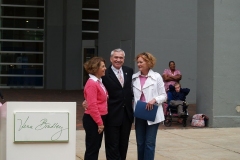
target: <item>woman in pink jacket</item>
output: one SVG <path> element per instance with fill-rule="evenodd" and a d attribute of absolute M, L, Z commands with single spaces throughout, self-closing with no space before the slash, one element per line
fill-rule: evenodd
<path fill-rule="evenodd" d="M 84 114 L 83 119 L 83 126 L 85 130 L 86 135 L 85 139 L 86 149 L 84 159 L 87 160 L 98 160 L 99 148 L 100 150 L 103 135 L 104 125 L 105 120 L 107 113 L 107 100 L 108 94 L 106 89 L 102 83 L 102 81 L 101 77 L 105 75 L 105 69 L 106 71 L 105 63 L 104 59 L 100 57 L 93 57 L 93 58 L 86 62 L 84 65 L 85 70 L 89 73 L 89 78 L 85 85 L 84 90 L 84 96 L 86 100 L 88 103 L 88 107 Z"/>

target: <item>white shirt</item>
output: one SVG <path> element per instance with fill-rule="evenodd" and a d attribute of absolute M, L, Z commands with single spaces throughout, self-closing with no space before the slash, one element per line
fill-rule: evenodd
<path fill-rule="evenodd" d="M 122 76 L 124 82 L 124 77 L 122 69 L 122 66 L 120 69 L 116 69 L 112 64 L 111 68 L 115 74 L 117 78 L 118 76 L 118 72 L 119 70 Z"/>
<path fill-rule="evenodd" d="M 105 92 L 106 93 L 107 92 L 105 87 L 102 82 L 102 81 L 101 77 L 99 80 L 95 75 L 89 74 L 89 79 L 91 79 L 96 82 L 98 81 L 100 85 Z"/>

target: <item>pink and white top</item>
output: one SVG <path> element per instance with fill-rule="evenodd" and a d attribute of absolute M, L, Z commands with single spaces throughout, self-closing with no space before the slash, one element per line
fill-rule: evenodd
<path fill-rule="evenodd" d="M 143 86 L 148 77 L 140 75 L 139 76 L 140 80 L 141 88 L 143 88 Z M 144 95 L 142 92 L 140 99 L 141 101 L 146 102 L 146 100 Z"/>
<path fill-rule="evenodd" d="M 90 77 L 86 83 L 84 89 L 84 96 L 87 102 L 88 106 L 87 110 L 85 110 L 85 114 L 90 114 L 90 115 L 97 124 L 98 125 L 102 125 L 103 123 L 102 118 L 101 120 L 101 115 L 105 115 L 108 113 L 107 108 L 107 103 L 108 93 L 101 81 L 101 79 L 99 79 L 96 77 L 92 75 L 90 75 Z"/>
<path fill-rule="evenodd" d="M 165 69 L 163 73 L 163 75 L 171 75 L 172 76 L 181 75 L 181 72 L 179 70 L 175 69 L 176 70 L 172 73 L 173 72 L 169 69 Z M 169 82 L 164 81 L 164 85 L 166 92 L 168 90 L 169 86 L 169 85 L 173 85 L 178 81 L 167 81 Z"/>

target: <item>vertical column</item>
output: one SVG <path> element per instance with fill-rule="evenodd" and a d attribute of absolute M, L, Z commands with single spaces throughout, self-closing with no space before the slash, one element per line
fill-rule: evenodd
<path fill-rule="evenodd" d="M 81 85 L 82 57 L 81 53 L 82 33 L 82 29 L 81 25 L 82 21 L 81 19 L 82 5 L 82 1 L 70 0 L 54 0 L 50 1 L 46 1 L 46 42 L 45 73 L 45 88 L 50 89 L 80 89 Z"/>
<path fill-rule="evenodd" d="M 214 29 L 213 31 L 214 25 L 214 1 L 212 0 L 208 0 L 210 1 L 198 1 L 198 39 L 197 43 L 198 47 L 197 56 L 197 92 L 196 96 L 197 106 L 197 113 L 203 113 L 209 116 L 210 120 L 209 125 L 212 125 L 212 119 L 213 113 L 212 109 L 213 105 L 213 58 L 214 44 L 213 39 Z"/>
<path fill-rule="evenodd" d="M 64 8 L 64 0 L 52 0 L 50 1 L 45 1 L 45 18 L 46 16 L 45 21 L 46 22 L 45 29 L 45 88 L 48 89 L 62 89 L 63 83 L 63 55 L 65 51 L 64 38 L 64 21 L 63 17 L 65 13 Z"/>
<path fill-rule="evenodd" d="M 82 61 L 82 10 L 82 0 L 66 0 L 66 13 L 65 18 L 66 18 L 65 39 L 65 49 L 64 70 L 64 87 L 62 88 L 69 90 L 77 89 L 81 89 L 82 79 L 82 66 L 83 68 Z"/>
<path fill-rule="evenodd" d="M 207 114 L 210 118 L 210 126 L 215 127 L 239 127 L 240 119 L 240 113 L 235 109 L 240 104 L 239 95 L 239 89 L 238 85 L 240 77 L 239 64 L 240 57 L 239 53 L 240 29 L 240 25 L 239 8 L 240 2 L 235 0 L 233 1 L 226 1 L 210 0 L 208 1 L 198 1 L 198 65 L 197 76 L 198 74 L 197 91 L 197 112 Z"/>

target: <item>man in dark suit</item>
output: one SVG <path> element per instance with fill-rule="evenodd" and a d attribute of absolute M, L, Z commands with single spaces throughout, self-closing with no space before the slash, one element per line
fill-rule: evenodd
<path fill-rule="evenodd" d="M 108 114 L 106 120 L 104 131 L 105 137 L 105 144 L 106 154 L 107 160 L 125 160 L 127 152 L 129 140 L 129 137 L 133 121 L 133 117 L 132 98 L 133 97 L 132 90 L 132 81 L 133 69 L 125 66 L 123 66 L 125 55 L 124 51 L 120 49 L 116 49 L 111 52 L 110 60 L 112 64 L 105 72 L 105 76 L 102 77 L 102 81 L 107 90 L 109 95 L 108 104 Z"/>

